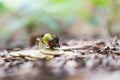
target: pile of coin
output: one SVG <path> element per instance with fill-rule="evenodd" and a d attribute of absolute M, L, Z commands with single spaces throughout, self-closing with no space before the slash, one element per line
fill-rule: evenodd
<path fill-rule="evenodd" d="M 16 57 L 24 56 L 26 59 L 33 60 L 37 58 L 46 58 L 48 60 L 53 59 L 55 55 L 56 56 L 60 56 L 65 53 L 62 52 L 64 51 L 58 50 L 54 50 L 46 49 L 43 49 L 39 50 L 29 50 L 17 51 L 11 52 L 10 55 Z"/>

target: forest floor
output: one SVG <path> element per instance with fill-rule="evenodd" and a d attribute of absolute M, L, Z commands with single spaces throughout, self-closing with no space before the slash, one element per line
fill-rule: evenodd
<path fill-rule="evenodd" d="M 10 55 L 10 52 L 17 50 L 17 51 L 21 49 L 20 48 L 16 48 L 11 50 L 1 50 L 0 55 L 0 80 L 120 80 L 120 75 L 119 77 L 120 71 L 120 39 L 119 39 L 116 37 L 109 40 L 95 39 L 97 40 L 70 40 L 63 42 L 59 43 L 62 45 L 60 46 L 67 49 L 63 50 L 67 53 L 59 56 L 55 56 L 49 60 L 45 58 L 37 58 L 33 60 L 34 59 L 26 58 L 25 56 L 21 56 L 15 57 Z M 33 49 L 37 46 L 34 46 L 34 48 L 26 48 L 23 50 L 29 49 Z"/>

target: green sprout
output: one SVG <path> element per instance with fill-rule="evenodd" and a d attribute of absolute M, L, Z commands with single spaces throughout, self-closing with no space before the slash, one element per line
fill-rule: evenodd
<path fill-rule="evenodd" d="M 49 34 L 51 33 L 47 33 L 43 35 L 42 35 L 39 41 L 39 49 L 42 49 L 42 45 L 43 43 L 49 46 L 50 49 L 53 49 L 55 47 L 60 47 L 59 42 L 59 38 L 55 35 Z"/>

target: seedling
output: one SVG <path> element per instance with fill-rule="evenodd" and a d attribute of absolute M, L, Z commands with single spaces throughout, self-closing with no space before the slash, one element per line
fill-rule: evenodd
<path fill-rule="evenodd" d="M 42 44 L 48 45 L 51 50 L 52 48 L 52 50 L 58 47 L 60 47 L 59 40 L 59 38 L 55 35 L 48 33 L 47 33 L 43 35 L 42 34 L 39 40 L 39 49 L 42 49 Z"/>

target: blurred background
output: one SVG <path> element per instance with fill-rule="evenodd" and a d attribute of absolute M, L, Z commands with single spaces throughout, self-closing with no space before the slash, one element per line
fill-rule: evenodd
<path fill-rule="evenodd" d="M 106 38 L 117 35 L 119 36 L 120 34 L 120 8 L 120 0 L 0 0 L 0 46 L 9 46 L 12 44 L 13 46 L 20 45 L 29 45 L 29 41 L 30 37 L 35 35 L 43 33 L 47 33 L 47 32 L 56 34 L 64 37 L 67 38 L 71 37 L 72 38 L 77 38 L 81 36 L 84 36 L 96 38 Z"/>

